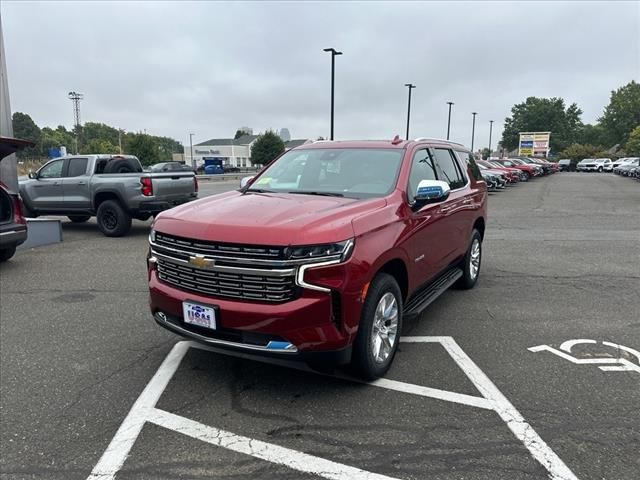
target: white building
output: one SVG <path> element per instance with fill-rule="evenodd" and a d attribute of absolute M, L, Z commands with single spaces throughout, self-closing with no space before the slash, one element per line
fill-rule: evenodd
<path fill-rule="evenodd" d="M 223 165 L 235 167 L 248 167 L 252 166 L 250 159 L 251 155 L 251 147 L 259 135 L 250 135 L 246 134 L 237 139 L 211 139 L 193 146 L 193 158 L 197 166 L 203 165 L 206 159 L 222 159 Z M 185 146 L 185 164 L 192 165 L 191 149 Z"/>
<path fill-rule="evenodd" d="M 206 159 L 221 159 L 224 166 L 237 167 L 244 168 L 253 166 L 251 162 L 251 148 L 259 136 L 246 134 L 237 139 L 211 139 L 193 146 L 193 158 L 197 167 L 203 165 Z M 298 139 L 285 142 L 285 151 L 303 144 L 312 143 L 312 140 L 306 139 Z M 189 146 L 185 147 L 184 160 L 187 165 L 192 165 L 191 150 Z"/>

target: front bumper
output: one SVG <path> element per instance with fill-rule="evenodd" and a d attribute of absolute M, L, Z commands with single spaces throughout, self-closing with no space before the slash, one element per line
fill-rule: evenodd
<path fill-rule="evenodd" d="M 341 294 L 341 302 L 336 303 L 331 293 L 320 292 L 304 289 L 296 299 L 280 303 L 268 303 L 236 299 L 214 298 L 176 288 L 159 280 L 155 268 L 149 271 L 150 301 L 151 310 L 157 323 L 175 333 L 206 344 L 270 355 L 306 357 L 320 353 L 337 356 L 340 361 L 350 347 L 355 331 L 351 331 L 341 322 L 348 309 L 350 317 L 355 314 L 353 307 L 359 308 L 358 301 Z M 216 307 L 217 330 L 210 330 L 188 324 L 183 321 L 182 303 L 188 301 Z"/>

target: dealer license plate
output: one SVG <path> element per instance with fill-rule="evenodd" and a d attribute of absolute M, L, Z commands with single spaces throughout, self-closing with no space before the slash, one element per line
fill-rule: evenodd
<path fill-rule="evenodd" d="M 215 309 L 211 307 L 185 301 L 183 304 L 183 316 L 185 323 L 207 328 L 212 329 L 216 329 L 216 324 Z"/>

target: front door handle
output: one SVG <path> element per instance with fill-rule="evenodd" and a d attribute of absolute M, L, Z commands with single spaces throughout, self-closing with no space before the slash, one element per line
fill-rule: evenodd
<path fill-rule="evenodd" d="M 86 182 L 78 182 L 77 185 L 86 185 Z"/>

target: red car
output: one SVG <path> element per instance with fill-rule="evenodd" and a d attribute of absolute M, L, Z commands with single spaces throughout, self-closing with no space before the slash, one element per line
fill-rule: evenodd
<path fill-rule="evenodd" d="M 519 182 L 520 178 L 520 170 L 512 168 L 505 167 L 498 164 L 494 164 L 484 160 L 477 160 L 477 163 L 489 169 L 497 170 L 503 173 L 506 177 L 509 183 L 515 183 Z"/>
<path fill-rule="evenodd" d="M 521 163 L 517 163 L 513 161 L 506 159 L 499 159 L 494 161 L 506 167 L 512 168 L 516 168 L 526 173 L 526 181 L 536 176 L 536 172 L 534 168 L 528 165 Z"/>
<path fill-rule="evenodd" d="M 470 151 L 456 143 L 424 139 L 404 141 L 397 138 L 392 141 L 322 141 L 292 149 L 274 161 L 241 189 L 206 198 L 160 213 L 152 226 L 148 264 L 151 310 L 156 323 L 178 334 L 213 346 L 304 360 L 317 369 L 350 362 L 365 379 L 384 375 L 394 356 L 401 333 L 403 318 L 417 314 L 451 285 L 472 289 L 478 279 L 486 220 L 486 186 Z"/>

